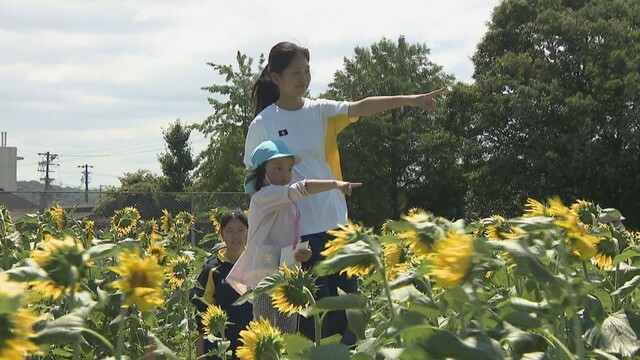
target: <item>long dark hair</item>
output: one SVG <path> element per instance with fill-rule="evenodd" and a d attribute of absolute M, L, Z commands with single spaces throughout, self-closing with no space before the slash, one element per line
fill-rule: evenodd
<path fill-rule="evenodd" d="M 263 184 L 263 180 L 266 175 L 266 162 L 263 163 L 249 171 L 246 176 L 244 182 L 247 183 L 254 182 L 254 187 L 256 193 L 262 188 Z"/>
<path fill-rule="evenodd" d="M 233 209 L 225 212 L 221 215 L 220 220 L 220 231 L 223 231 L 224 229 L 231 220 L 235 218 L 239 220 L 247 227 L 248 227 L 248 220 L 244 213 L 239 209 Z"/>
<path fill-rule="evenodd" d="M 291 62 L 296 56 L 301 55 L 305 57 L 307 61 L 310 61 L 309 49 L 305 48 L 290 42 L 280 42 L 271 48 L 267 64 L 263 70 L 259 78 L 254 85 L 252 93 L 255 106 L 255 115 L 258 115 L 263 109 L 276 102 L 279 97 L 279 90 L 276 84 L 271 79 L 271 74 L 274 73 L 280 74 L 289 66 Z"/>

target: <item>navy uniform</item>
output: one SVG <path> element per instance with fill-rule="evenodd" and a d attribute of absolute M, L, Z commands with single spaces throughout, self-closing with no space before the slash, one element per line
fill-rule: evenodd
<path fill-rule="evenodd" d="M 238 306 L 231 306 L 240 296 L 225 280 L 234 265 L 224 254 L 227 249 L 222 249 L 205 267 L 198 277 L 198 282 L 202 288 L 196 288 L 191 291 L 191 298 L 198 311 L 204 314 L 208 306 L 198 299 L 194 299 L 195 296 L 203 297 L 209 304 L 217 305 L 227 313 L 230 324 L 225 328 L 225 338 L 231 342 L 229 349 L 234 353 L 230 359 L 237 359 L 235 356 L 235 351 L 241 344 L 239 338 L 239 332 L 245 329 L 253 318 L 252 313 L 252 305 L 248 302 Z M 205 353 L 215 349 L 215 344 L 205 340 Z M 197 322 L 199 332 L 203 334 L 203 326 L 199 318 Z M 209 360 L 219 358 L 210 356 L 206 358 Z"/>

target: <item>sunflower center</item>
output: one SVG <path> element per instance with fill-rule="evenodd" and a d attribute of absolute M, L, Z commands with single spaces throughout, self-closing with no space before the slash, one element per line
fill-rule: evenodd
<path fill-rule="evenodd" d="M 142 287 L 146 288 L 151 287 L 151 282 L 146 271 L 136 270 L 134 270 L 131 274 L 131 283 L 132 287 Z"/>

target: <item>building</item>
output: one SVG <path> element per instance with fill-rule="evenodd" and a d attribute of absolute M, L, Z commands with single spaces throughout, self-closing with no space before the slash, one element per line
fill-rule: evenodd
<path fill-rule="evenodd" d="M 17 156 L 17 147 L 7 147 L 7 132 L 0 132 L 0 189 L 10 192 L 14 192 L 17 191 L 17 161 L 23 159 Z"/>

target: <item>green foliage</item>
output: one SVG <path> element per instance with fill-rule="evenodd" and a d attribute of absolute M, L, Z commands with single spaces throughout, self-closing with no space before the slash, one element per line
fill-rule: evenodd
<path fill-rule="evenodd" d="M 198 130 L 210 138 L 209 146 L 199 155 L 199 164 L 196 170 L 195 190 L 203 191 L 217 191 L 228 192 L 239 191 L 242 187 L 245 171 L 243 163 L 244 147 L 244 141 L 250 123 L 253 119 L 254 113 L 251 95 L 252 87 L 264 63 L 264 58 L 260 56 L 257 69 L 253 69 L 253 59 L 238 52 L 236 58 L 238 66 L 236 70 L 232 65 L 223 65 L 208 63 L 217 73 L 225 78 L 225 84 L 216 84 L 202 89 L 214 95 L 208 99 L 214 111 L 204 122 L 194 126 Z"/>
<path fill-rule="evenodd" d="M 177 119 L 174 123 L 170 124 L 168 129 L 163 131 L 163 137 L 166 143 L 167 152 L 158 155 L 158 160 L 165 178 L 162 187 L 164 191 L 171 192 L 178 192 L 183 191 L 192 184 L 190 173 L 196 166 L 192 157 L 189 139 L 192 129 L 185 126 Z"/>
<path fill-rule="evenodd" d="M 277 359 L 488 359 L 564 359 L 634 357 L 640 353 L 638 291 L 640 267 L 639 233 L 628 231 L 615 224 L 598 222 L 605 214 L 617 212 L 582 200 L 568 207 L 556 198 L 546 204 L 529 202 L 524 216 L 508 219 L 497 216 L 478 220 L 466 225 L 461 221 L 450 221 L 422 211 L 412 211 L 389 223 L 383 235 L 352 223 L 335 232 L 326 257 L 314 272 L 360 274 L 362 287 L 360 294 L 345 294 L 313 300 L 314 276 L 299 269 L 281 269 L 259 283 L 253 293 L 264 293 L 288 286 L 299 288 L 309 302 L 289 296 L 298 292 L 284 291 L 286 301 L 306 304 L 297 312 L 304 316 L 312 316 L 320 326 L 326 312 L 346 309 L 350 328 L 358 336 L 357 346 L 351 349 L 340 343 L 338 336 L 311 341 L 296 333 L 283 336 L 285 357 L 280 357 L 274 344 L 266 341 L 260 351 Z M 160 230 L 141 222 L 133 222 L 126 239 L 118 226 L 98 233 L 90 242 L 82 224 L 70 222 L 60 227 L 54 216 L 38 216 L 35 231 L 31 220 L 14 222 L 6 215 L 0 223 L 0 243 L 11 250 L 1 255 L 18 260 L 0 273 L 10 284 L 0 283 L 0 321 L 15 327 L 15 322 L 5 322 L 17 311 L 39 314 L 26 336 L 45 353 L 31 356 L 35 359 L 68 357 L 101 358 L 124 356 L 141 359 L 148 350 L 167 358 L 194 358 L 195 315 L 187 294 L 196 284 L 197 269 L 201 268 L 211 255 L 181 240 L 193 221 L 184 213 L 163 215 Z M 125 249 L 139 252 L 135 259 L 152 256 L 166 270 L 162 282 L 162 305 L 143 312 L 135 304 L 124 308 L 125 292 L 115 290 L 114 282 L 128 277 L 127 272 L 115 272 L 113 268 L 123 261 L 118 255 Z M 64 290 L 52 297 L 33 288 L 26 297 L 26 288 L 44 281 Z M 178 269 L 172 267 L 178 257 L 187 262 L 184 280 L 179 286 L 175 281 Z M 151 245 L 163 247 L 164 256 L 150 254 Z M 16 239 L 22 239 L 32 251 L 22 251 Z M 153 268 L 140 263 L 130 270 L 143 271 Z M 138 273 L 132 280 L 154 275 Z M 406 257 L 399 256 L 402 247 L 407 248 Z M 598 244 L 612 241 L 613 248 Z M 403 271 L 390 272 L 399 266 Z M 303 277 L 303 282 L 291 281 Z"/>
<path fill-rule="evenodd" d="M 509 0 L 503 2 L 495 9 L 487 32 L 478 46 L 473 59 L 475 66 L 475 85 L 457 87 L 447 98 L 447 129 L 465 140 L 461 157 L 469 188 L 465 213 L 470 218 L 490 213 L 517 214 L 528 196 L 542 198 L 558 195 L 568 198 L 587 198 L 602 203 L 614 204 L 629 217 L 631 226 L 638 226 L 640 191 L 636 185 L 640 179 L 640 140 L 638 128 L 640 89 L 640 2 L 633 0 L 590 0 L 568 1 Z"/>
<path fill-rule="evenodd" d="M 160 218 L 163 209 L 172 209 L 172 211 L 178 211 L 190 209 L 190 204 L 188 196 L 175 196 L 171 194 L 161 192 L 166 183 L 165 177 L 155 175 L 148 170 L 140 169 L 133 173 L 126 173 L 119 178 L 121 185 L 119 188 L 110 188 L 105 191 L 105 197 L 97 202 L 94 212 L 96 216 L 111 217 L 115 211 L 121 208 L 133 206 L 137 208 L 144 218 Z"/>
<path fill-rule="evenodd" d="M 349 202 L 350 216 L 354 219 L 378 226 L 384 221 L 412 207 L 422 207 L 432 209 L 448 216 L 461 216 L 462 197 L 458 187 L 462 182 L 460 170 L 456 163 L 459 140 L 442 130 L 434 119 L 434 115 L 412 108 L 402 108 L 365 118 L 347 128 L 339 137 L 344 179 L 363 182 L 364 186 L 352 195 Z M 353 57 L 344 59 L 343 69 L 336 72 L 327 92 L 322 97 L 353 101 L 372 96 L 424 93 L 451 84 L 452 76 L 445 74 L 442 68 L 429 60 L 429 49 L 424 44 L 409 44 L 402 35 L 396 42 L 384 38 L 368 48 L 356 46 Z"/>

